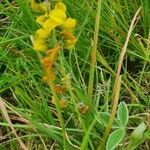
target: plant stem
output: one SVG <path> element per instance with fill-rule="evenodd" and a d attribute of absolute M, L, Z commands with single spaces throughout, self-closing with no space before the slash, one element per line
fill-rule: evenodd
<path fill-rule="evenodd" d="M 108 125 L 104 133 L 104 135 L 102 139 L 102 141 L 99 145 L 98 150 L 103 150 L 105 143 L 107 139 L 112 126 L 112 125 L 117 109 L 119 97 L 119 93 L 121 84 L 121 77 L 120 75 L 123 62 L 123 60 L 125 56 L 127 49 L 127 48 L 131 34 L 134 28 L 134 25 L 136 21 L 138 15 L 141 9 L 141 6 L 136 12 L 131 22 L 128 33 L 127 34 L 126 40 L 121 52 L 119 59 L 117 72 L 116 75 L 113 91 L 112 98 L 112 107 L 111 112 L 110 119 L 108 123 Z"/>
<path fill-rule="evenodd" d="M 67 150 L 66 136 L 65 125 L 63 119 L 63 118 L 60 107 L 59 108 L 58 98 L 56 92 L 55 92 L 53 83 L 49 83 L 49 85 L 52 91 L 53 97 L 54 95 L 54 100 L 56 108 L 58 114 L 58 118 L 61 126 L 62 128 L 62 133 L 64 141 L 64 145 L 63 149 L 66 150 Z"/>
<path fill-rule="evenodd" d="M 94 76 L 96 61 L 96 55 L 98 40 L 99 28 L 100 18 L 101 6 L 102 0 L 98 0 L 97 5 L 97 10 L 95 22 L 95 29 L 94 34 L 93 47 L 91 53 L 91 59 L 90 74 L 89 78 L 88 91 L 88 95 L 90 100 L 89 102 L 89 106 L 91 106 L 91 102 L 93 90 Z"/>

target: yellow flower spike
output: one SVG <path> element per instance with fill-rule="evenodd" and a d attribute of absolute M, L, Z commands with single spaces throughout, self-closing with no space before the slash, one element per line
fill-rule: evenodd
<path fill-rule="evenodd" d="M 76 24 L 76 20 L 71 18 L 66 18 L 68 19 L 64 22 L 63 27 L 66 31 L 71 31 L 75 28 Z"/>
<path fill-rule="evenodd" d="M 47 9 L 46 5 L 42 3 L 38 3 L 34 0 L 31 1 L 31 6 L 34 11 L 39 12 L 46 12 L 47 10 Z"/>

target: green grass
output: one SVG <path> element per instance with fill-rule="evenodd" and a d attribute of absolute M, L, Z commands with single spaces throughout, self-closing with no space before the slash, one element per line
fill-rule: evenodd
<path fill-rule="evenodd" d="M 129 149 L 148 150 L 150 146 L 150 66 L 150 4 L 148 0 L 117 0 L 112 2 L 111 0 L 101 0 L 100 12 L 96 10 L 99 6 L 96 0 L 90 1 L 80 0 L 76 1 L 72 0 L 65 0 L 63 1 L 67 7 L 67 15 L 77 20 L 77 26 L 75 30 L 75 34 L 78 40 L 75 46 L 72 50 L 62 50 L 57 60 L 56 66 L 58 82 L 69 88 L 67 92 L 60 97 L 66 99 L 69 103 L 67 107 L 62 109 L 58 108 L 51 102 L 51 98 L 54 93 L 49 86 L 42 81 L 43 71 L 40 63 L 39 56 L 32 48 L 32 43 L 30 38 L 38 28 L 36 21 L 36 13 L 32 11 L 26 0 L 22 1 L 18 0 L 11 2 L 4 0 L 0 4 L 0 95 L 6 107 L 8 115 L 18 135 L 27 148 L 40 150 L 47 149 L 63 149 L 72 150 L 76 149 L 89 150 L 94 150 L 99 149 L 102 142 L 108 149 L 111 144 L 113 135 L 119 132 L 121 141 L 117 143 L 117 138 L 115 139 L 116 145 L 119 150 Z M 19 149 L 20 146 L 5 117 L 2 110 L 0 113 L 0 149 Z M 114 126 L 114 121 L 119 122 L 119 116 L 116 111 L 111 126 L 111 129 L 105 137 L 105 130 L 107 130 L 112 108 L 114 104 L 112 99 L 113 92 L 117 94 L 116 98 L 119 102 L 115 104 L 121 108 L 123 100 L 126 104 L 123 108 L 127 108 L 129 115 L 123 110 L 120 115 L 124 114 L 128 116 L 128 124 L 123 126 L 118 125 Z M 133 18 L 136 12 L 141 6 L 141 10 L 136 20 L 128 43 L 127 50 L 123 63 L 121 71 L 121 79 L 116 91 L 113 91 L 119 61 L 119 57 L 126 39 Z M 81 103 L 90 109 L 82 115 L 78 108 Z M 96 63 L 92 64 L 91 55 L 95 51 L 96 59 Z M 96 15 L 100 17 L 97 21 L 98 25 L 95 23 Z M 139 125 L 141 130 L 136 129 Z M 101 149 L 105 149 L 104 145 Z"/>

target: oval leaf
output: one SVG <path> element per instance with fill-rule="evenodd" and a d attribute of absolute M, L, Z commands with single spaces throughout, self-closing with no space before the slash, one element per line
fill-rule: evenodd
<path fill-rule="evenodd" d="M 121 126 L 125 127 L 126 126 L 128 122 L 129 114 L 127 106 L 125 102 L 121 102 L 119 105 L 118 110 L 117 117 L 121 125 Z"/>
<path fill-rule="evenodd" d="M 107 125 L 108 127 L 108 123 L 110 119 L 110 114 L 106 112 L 100 112 L 96 115 L 95 116 L 96 120 L 102 125 L 106 127 Z M 117 119 L 114 118 L 112 126 L 112 128 L 120 128 L 120 124 L 117 120 Z"/>
<path fill-rule="evenodd" d="M 106 150 L 114 150 L 114 147 L 115 149 L 122 140 L 125 134 L 125 130 L 121 128 L 119 129 L 118 129 L 111 134 L 108 139 L 106 146 Z"/>

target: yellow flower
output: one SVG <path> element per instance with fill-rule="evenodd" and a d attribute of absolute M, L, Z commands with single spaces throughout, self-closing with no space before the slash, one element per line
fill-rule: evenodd
<path fill-rule="evenodd" d="M 46 4 L 45 6 L 43 3 L 38 3 L 34 0 L 31 1 L 31 6 L 34 11 L 41 12 L 46 12 L 47 10 Z"/>
<path fill-rule="evenodd" d="M 66 7 L 62 2 L 58 2 L 55 7 L 55 9 L 59 9 L 63 11 L 64 12 L 66 12 Z"/>
<path fill-rule="evenodd" d="M 52 10 L 49 16 L 53 21 L 59 25 L 62 25 L 64 22 L 66 18 L 66 14 L 60 10 L 59 9 L 55 9 L 53 10 Z"/>
<path fill-rule="evenodd" d="M 49 15 L 50 19 L 51 19 L 56 23 L 59 25 L 61 25 L 65 22 L 66 18 L 66 6 L 62 3 L 60 2 L 56 4 L 55 8 L 51 11 Z"/>
<path fill-rule="evenodd" d="M 75 44 L 77 40 L 73 34 L 73 32 L 72 34 L 74 27 L 75 29 L 76 24 L 76 20 L 71 18 L 67 18 L 62 27 L 63 27 L 63 30 L 62 35 L 66 43 L 66 47 L 68 48 L 72 48 Z"/>
<path fill-rule="evenodd" d="M 56 23 L 50 19 L 48 19 L 43 23 L 43 28 L 46 30 L 48 30 L 46 31 L 50 33 L 57 25 L 57 23 Z"/>
<path fill-rule="evenodd" d="M 73 34 L 72 33 L 72 32 L 63 31 L 62 34 L 63 37 L 66 43 L 66 47 L 69 48 L 73 48 L 73 47 L 75 44 L 77 40 Z"/>
<path fill-rule="evenodd" d="M 42 29 L 39 29 L 36 31 L 34 36 L 35 40 L 38 39 L 45 39 L 49 36 L 49 32 L 48 32 L 44 29 L 40 28 Z"/>
<path fill-rule="evenodd" d="M 75 28 L 76 24 L 76 20 L 71 18 L 66 18 L 68 19 L 64 22 L 63 26 L 64 30 L 72 32 L 71 31 Z"/>
<path fill-rule="evenodd" d="M 75 38 L 75 37 L 72 33 L 72 32 L 63 31 L 62 34 L 63 38 L 66 40 L 74 40 Z"/>
<path fill-rule="evenodd" d="M 40 24 L 41 25 L 43 25 L 47 18 L 47 15 L 42 15 L 38 17 L 37 16 L 36 22 Z"/>
<path fill-rule="evenodd" d="M 33 49 L 36 51 L 44 51 L 48 49 L 48 46 L 45 40 L 43 39 L 36 39 L 33 44 Z"/>

